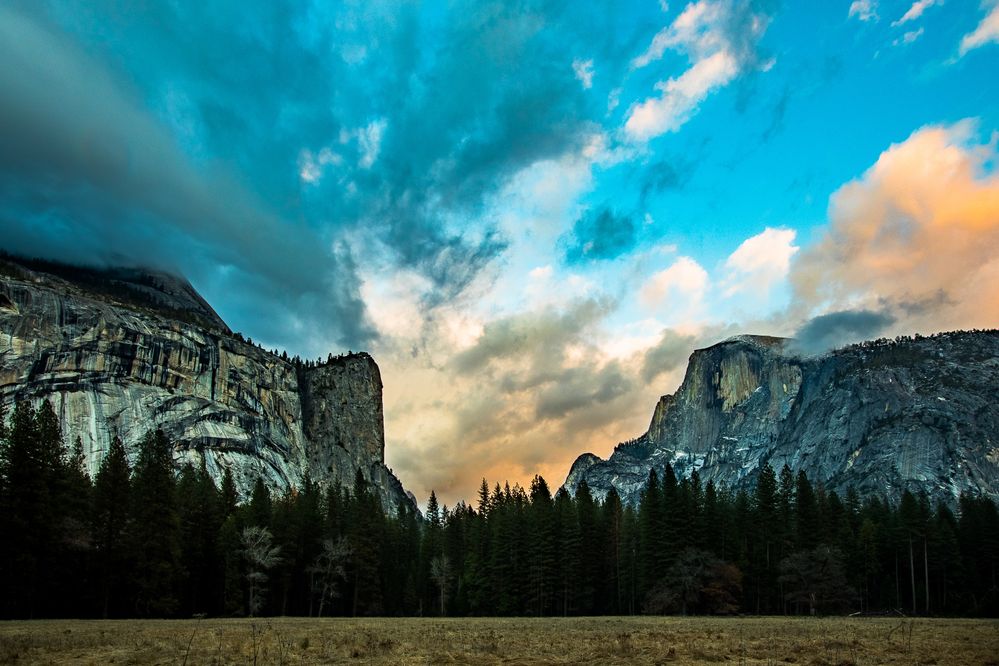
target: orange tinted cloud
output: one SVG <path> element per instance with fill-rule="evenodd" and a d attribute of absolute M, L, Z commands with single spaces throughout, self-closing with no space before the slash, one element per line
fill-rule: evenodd
<path fill-rule="evenodd" d="M 863 308 L 891 311 L 899 331 L 925 331 L 955 328 L 992 327 L 999 324 L 999 177 L 989 169 L 996 159 L 995 141 L 982 146 L 973 142 L 974 124 L 968 120 L 949 126 L 933 126 L 920 129 L 903 142 L 889 147 L 863 176 L 841 187 L 830 199 L 830 225 L 818 242 L 800 254 L 792 269 L 791 278 L 799 306 L 827 311 Z"/>

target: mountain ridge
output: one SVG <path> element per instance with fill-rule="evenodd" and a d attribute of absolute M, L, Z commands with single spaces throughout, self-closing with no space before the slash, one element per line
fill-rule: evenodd
<path fill-rule="evenodd" d="M 779 470 L 784 464 L 839 492 L 853 486 L 857 491 L 896 498 L 906 488 L 952 504 L 962 491 L 999 497 L 999 409 L 994 400 L 999 382 L 999 331 L 988 330 L 870 341 L 812 356 L 796 353 L 793 339 L 740 335 L 693 352 L 683 382 L 675 393 L 660 397 L 646 433 L 633 440 L 618 445 L 607 461 L 585 453 L 574 462 L 563 485 L 572 492 L 584 479 L 596 495 L 603 496 L 614 486 L 625 501 L 635 502 L 651 468 L 661 473 L 668 463 L 685 476 L 697 469 L 701 480 L 734 489 L 751 488 L 763 464 Z"/>
<path fill-rule="evenodd" d="M 307 477 L 324 485 L 352 486 L 357 470 L 376 488 L 385 508 L 394 510 L 398 502 L 414 503 L 384 462 L 384 425 L 381 376 L 376 362 L 365 352 L 329 357 L 326 363 L 301 362 L 262 349 L 234 333 L 186 280 L 163 272 L 134 269 L 92 269 L 0 256 L 0 401 L 9 409 L 16 400 L 51 400 L 67 437 L 80 435 L 87 464 L 92 474 L 116 435 L 133 452 L 148 428 L 161 427 L 173 443 L 177 463 L 204 464 L 217 483 L 228 468 L 232 470 L 240 493 L 246 497 L 259 475 L 274 492 L 300 487 Z"/>

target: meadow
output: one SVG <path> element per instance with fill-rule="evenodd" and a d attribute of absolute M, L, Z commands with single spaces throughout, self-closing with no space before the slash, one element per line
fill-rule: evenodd
<path fill-rule="evenodd" d="M 999 622 L 992 620 L 881 618 L 811 618 L 593 617 L 589 618 L 436 618 L 309 619 L 295 618 L 87 621 L 74 620 L 18 621 L 0 623 L 0 663 L 9 664 L 474 664 L 811 664 L 834 665 L 889 664 L 999 664 Z"/>

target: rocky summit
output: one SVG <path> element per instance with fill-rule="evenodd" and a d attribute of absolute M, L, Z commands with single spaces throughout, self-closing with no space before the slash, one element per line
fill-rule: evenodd
<path fill-rule="evenodd" d="M 48 398 L 60 418 L 66 438 L 80 436 L 90 471 L 94 473 L 114 437 L 120 437 L 131 454 L 149 428 L 161 428 L 174 444 L 177 463 L 204 464 L 217 483 L 229 468 L 245 497 L 259 476 L 275 492 L 300 486 L 307 475 L 322 485 L 352 485 L 358 469 L 373 486 L 386 508 L 393 511 L 400 501 L 416 505 L 384 462 L 384 438 L 381 377 L 375 361 L 365 352 L 330 357 L 323 363 L 301 363 L 262 349 L 234 333 L 186 281 L 167 273 L 139 270 L 95 270 L 4 257 L 0 259 L 0 398 L 9 416 L 14 401 L 25 398 L 36 405 Z"/>
<path fill-rule="evenodd" d="M 876 494 L 896 500 L 906 488 L 952 505 L 963 491 L 999 499 L 999 330 L 949 333 L 868 342 L 810 357 L 797 353 L 794 340 L 757 336 L 738 336 L 692 354 L 682 385 L 674 394 L 661 397 L 647 432 L 635 440 L 618 445 L 607 461 L 587 452 L 575 460 L 564 485 L 573 492 L 584 479 L 596 496 L 604 496 L 613 486 L 626 502 L 636 502 L 651 468 L 661 474 L 669 463 L 680 477 L 697 471 L 702 482 L 731 489 L 752 488 L 762 467 L 770 464 L 778 473 L 784 465 L 841 494 L 851 487 L 863 494 Z"/>

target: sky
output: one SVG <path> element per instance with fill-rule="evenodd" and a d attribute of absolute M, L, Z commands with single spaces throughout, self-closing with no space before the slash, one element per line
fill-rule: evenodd
<path fill-rule="evenodd" d="M 9 251 L 86 264 L 151 266 L 184 274 L 232 327 L 268 347 L 312 358 L 361 348 L 374 354 L 384 381 L 387 463 L 422 502 L 433 488 L 446 504 L 473 497 L 481 480 L 527 484 L 536 472 L 558 486 L 578 454 L 601 454 L 645 431 L 658 397 L 679 387 L 690 352 L 740 332 L 796 337 L 804 355 L 869 337 L 999 326 L 999 0 L 834 0 L 802 3 L 773 0 L 411 2 L 292 0 L 199 3 L 110 0 L 7 0 L 0 7 L 0 245 Z"/>

